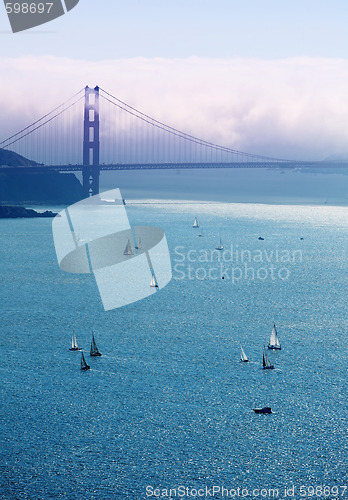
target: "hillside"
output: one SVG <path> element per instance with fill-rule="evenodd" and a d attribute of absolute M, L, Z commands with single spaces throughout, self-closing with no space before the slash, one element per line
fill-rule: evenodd
<path fill-rule="evenodd" d="M 14 203 L 18 205 L 33 204 L 70 204 L 80 200 L 84 197 L 81 184 L 75 175 L 71 173 L 48 172 L 44 171 L 44 166 L 42 172 L 27 172 L 20 167 L 31 166 L 37 166 L 37 163 L 13 152 L 5 150 L 0 148 L 0 166 L 14 167 L 15 168 L 0 170 L 0 204 L 2 205 Z"/>
<path fill-rule="evenodd" d="M 3 166 L 9 166 L 13 167 L 22 166 L 35 166 L 39 164 L 34 161 L 32 161 L 12 151 L 7 150 L 0 148 L 0 165 Z"/>

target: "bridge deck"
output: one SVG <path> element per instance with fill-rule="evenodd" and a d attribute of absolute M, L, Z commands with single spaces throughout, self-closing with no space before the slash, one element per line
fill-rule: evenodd
<path fill-rule="evenodd" d="M 102 164 L 98 166 L 101 171 L 114 170 L 147 170 L 162 169 L 166 170 L 175 169 L 212 169 L 235 168 L 348 168 L 348 160 L 340 161 L 297 161 L 251 162 L 209 163 L 148 163 L 126 164 Z M 12 167 L 4 165 L 0 167 L 0 171 L 9 170 L 13 170 L 29 172 L 57 171 L 66 172 L 83 171 L 84 165 L 72 165 L 50 165 L 24 166 Z M 93 165 L 89 168 L 93 169 Z"/>

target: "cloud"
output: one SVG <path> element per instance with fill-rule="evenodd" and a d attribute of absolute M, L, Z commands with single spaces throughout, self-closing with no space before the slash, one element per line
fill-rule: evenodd
<path fill-rule="evenodd" d="M 344 153 L 348 148 L 348 103 L 347 94 L 348 72 L 348 59 L 310 58 L 306 57 L 270 60 L 238 58 L 232 59 L 212 59 L 192 57 L 187 59 L 141 58 L 110 60 L 100 62 L 52 57 L 27 57 L 15 59 L 0 59 L 0 102 L 2 113 L 0 128 L 0 137 L 5 138 L 64 101 L 87 84 L 92 87 L 97 84 L 122 100 L 161 121 L 190 134 L 221 145 L 252 153 L 285 158 L 310 159 L 322 159 L 330 155 Z"/>

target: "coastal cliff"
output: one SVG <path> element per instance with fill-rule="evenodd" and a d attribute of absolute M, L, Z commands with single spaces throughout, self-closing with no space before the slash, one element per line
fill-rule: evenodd
<path fill-rule="evenodd" d="M 74 174 L 70 173 L 42 172 L 15 172 L 11 171 L 3 172 L 0 171 L 0 204 L 71 204 L 84 198 L 81 184 Z"/>
<path fill-rule="evenodd" d="M 0 148 L 0 164 L 3 168 L 0 171 L 0 204 L 15 204 L 19 205 L 30 204 L 71 204 L 84 198 L 83 190 L 81 184 L 75 175 L 71 173 L 48 172 L 42 167 L 43 171 L 29 172 L 20 167 L 33 166 L 39 166 L 37 163 L 27 159 L 13 152 L 5 150 Z"/>

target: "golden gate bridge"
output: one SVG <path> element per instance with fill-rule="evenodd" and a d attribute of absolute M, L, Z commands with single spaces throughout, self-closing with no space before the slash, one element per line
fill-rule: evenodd
<path fill-rule="evenodd" d="M 0 142 L 0 148 L 13 151 L 31 160 L 31 165 L 11 168 L 19 169 L 24 172 L 35 171 L 82 171 L 83 185 L 86 196 L 99 193 L 99 178 L 101 170 L 171 169 L 234 168 L 269 168 L 348 167 L 348 161 L 302 161 L 283 159 L 253 154 L 240 151 L 198 138 L 168 125 L 129 105 L 108 92 L 97 86 L 93 88 L 86 86 L 63 103 L 21 130 Z M 5 169 L 10 167 L 1 166 Z"/>

